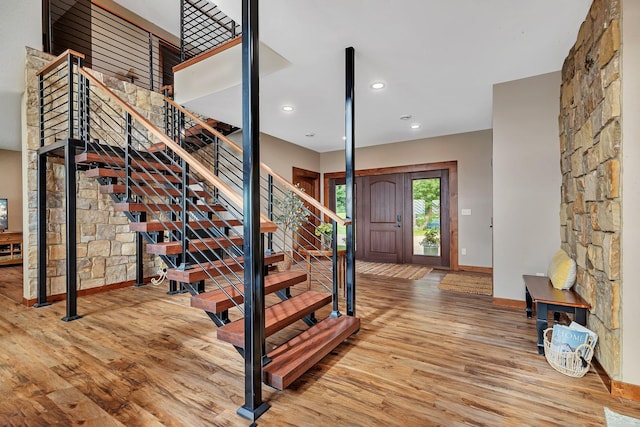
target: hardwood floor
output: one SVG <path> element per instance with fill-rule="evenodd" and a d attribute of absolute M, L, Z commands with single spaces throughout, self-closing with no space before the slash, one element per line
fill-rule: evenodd
<path fill-rule="evenodd" d="M 435 270 L 422 280 L 414 281 L 367 275 L 358 276 L 358 314 L 362 320 L 361 330 L 282 393 L 265 386 L 264 397 L 273 407 L 257 421 L 260 426 L 401 426 L 458 425 L 519 426 L 559 425 L 604 426 L 603 407 L 640 418 L 640 403 L 611 397 L 593 370 L 581 379 L 569 378 L 553 370 L 537 352 L 535 319 L 526 319 L 524 311 L 492 307 L 491 298 L 437 290 L 437 285 L 443 274 Z M 45 426 L 49 425 L 130 426 L 241 426 L 249 423 L 235 414 L 243 399 L 242 359 L 230 345 L 217 341 L 215 327 L 202 311 L 189 308 L 188 295 L 167 296 L 165 287 L 147 286 L 82 297 L 78 302 L 82 320 L 66 323 L 59 320 L 64 314 L 64 302 L 40 309 L 27 308 L 0 294 L 0 426 Z M 275 341 L 286 339 L 282 333 L 274 335 Z M 6 275 L 0 275 L 0 282 L 8 283 Z"/>

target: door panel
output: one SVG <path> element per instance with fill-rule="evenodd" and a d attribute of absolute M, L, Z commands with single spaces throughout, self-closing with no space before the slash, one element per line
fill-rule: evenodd
<path fill-rule="evenodd" d="M 402 174 L 363 177 L 363 200 L 364 220 L 362 226 L 364 237 L 362 242 L 364 249 L 363 260 L 383 262 L 402 262 L 403 257 L 402 232 L 403 198 L 403 185 Z"/>

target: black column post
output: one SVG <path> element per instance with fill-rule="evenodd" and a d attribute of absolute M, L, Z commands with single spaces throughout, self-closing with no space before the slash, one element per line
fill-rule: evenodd
<path fill-rule="evenodd" d="M 355 315 L 356 292 L 355 269 L 355 256 L 354 233 L 355 220 L 354 209 L 355 205 L 354 200 L 354 191 L 355 135 L 354 123 L 355 115 L 355 54 L 353 46 L 346 48 L 346 85 L 345 108 L 345 134 L 346 138 L 345 145 L 346 179 L 346 216 L 352 223 L 346 227 L 346 289 L 347 293 L 346 306 L 347 315 L 351 316 Z"/>
<path fill-rule="evenodd" d="M 37 302 L 33 307 L 40 307 L 50 305 L 47 301 L 46 286 L 47 245 L 46 232 L 46 171 L 47 159 L 46 154 L 38 153 L 38 174 L 37 191 L 38 195 L 37 218 L 37 232 L 38 238 L 37 242 L 38 262 L 37 272 L 38 276 L 37 295 Z M 45 131 L 44 128 L 44 85 L 43 76 L 39 75 L 39 119 L 40 147 L 44 146 Z"/>
<path fill-rule="evenodd" d="M 76 215 L 76 175 L 75 152 L 75 142 L 68 139 L 65 149 L 65 165 L 66 183 L 65 187 L 66 197 L 66 273 L 66 316 L 61 319 L 66 322 L 78 319 L 82 316 L 77 315 L 77 283 L 76 266 L 77 256 Z"/>
<path fill-rule="evenodd" d="M 136 235 L 136 282 L 134 286 L 138 287 L 145 285 L 144 280 L 144 270 L 143 247 L 143 238 L 141 232 L 137 232 Z M 140 220 L 141 223 L 144 220 Z"/>
<path fill-rule="evenodd" d="M 47 261 L 46 216 L 46 171 L 47 159 L 46 154 L 38 154 L 38 182 L 37 186 L 38 198 L 37 223 L 37 229 L 38 239 L 37 243 L 38 261 L 38 271 L 37 302 L 33 307 L 43 307 L 51 304 L 47 302 L 46 287 L 46 280 L 47 276 L 46 271 Z"/>
<path fill-rule="evenodd" d="M 262 363 L 264 336 L 264 318 L 265 314 L 262 240 L 260 232 L 260 176 L 259 161 L 260 157 L 259 142 L 260 133 L 259 118 L 259 75 L 258 0 L 242 0 L 242 58 L 243 134 L 243 203 L 244 225 L 244 257 L 245 263 L 244 286 L 245 291 L 244 316 L 245 344 L 244 348 L 245 362 L 245 404 L 238 410 L 238 414 L 253 421 L 262 415 L 270 407 L 262 399 Z"/>

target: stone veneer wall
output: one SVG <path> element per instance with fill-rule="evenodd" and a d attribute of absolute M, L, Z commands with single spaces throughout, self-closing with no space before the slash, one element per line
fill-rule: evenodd
<path fill-rule="evenodd" d="M 129 221 L 123 213 L 114 212 L 111 196 L 99 193 L 99 185 L 95 179 L 85 177 L 83 172 L 77 172 L 77 260 L 78 289 L 88 289 L 118 283 L 135 279 L 135 265 L 136 255 L 135 233 L 129 231 Z M 24 237 L 27 254 L 26 261 L 24 298 L 31 299 L 36 298 L 37 280 L 37 150 L 39 146 L 39 115 L 38 82 L 35 72 L 50 62 L 54 57 L 27 47 L 26 60 L 26 122 L 27 140 L 23 150 L 27 151 L 28 226 L 24 227 Z M 47 295 L 66 293 L 66 254 L 65 235 L 66 231 L 65 208 L 65 173 L 62 159 L 50 158 L 47 167 L 47 252 L 48 256 L 47 271 Z M 95 76 L 159 127 L 163 128 L 163 95 L 135 86 L 133 84 L 93 72 Z M 144 254 L 144 277 L 155 276 L 161 259 Z"/>
<path fill-rule="evenodd" d="M 559 120 L 560 134 L 562 182 L 561 197 L 561 231 L 562 247 L 576 260 L 578 268 L 576 289 L 592 306 L 587 325 L 600 336 L 595 356 L 613 380 L 620 377 L 620 274 L 621 198 L 620 185 L 621 139 L 620 122 L 621 118 L 620 33 L 620 0 L 594 0 L 589 13 L 579 32 L 577 40 L 564 63 L 562 71 L 561 107 Z"/>

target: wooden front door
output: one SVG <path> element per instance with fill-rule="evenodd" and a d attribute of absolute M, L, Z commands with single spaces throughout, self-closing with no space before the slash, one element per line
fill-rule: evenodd
<path fill-rule="evenodd" d="M 320 173 L 295 167 L 293 167 L 292 173 L 294 185 L 298 185 L 309 195 L 318 200 L 320 196 Z M 309 218 L 309 222 L 304 223 L 297 238 L 296 245 L 308 248 L 312 246 L 319 246 L 319 242 L 320 238 L 315 235 L 315 227 L 320 224 L 318 219 L 319 213 L 317 209 L 306 202 L 305 205 L 312 214 Z"/>
<path fill-rule="evenodd" d="M 362 259 L 370 261 L 399 263 L 403 263 L 403 203 L 404 195 L 402 174 L 367 176 L 362 178 L 362 206 L 363 214 L 358 241 L 363 248 Z"/>

